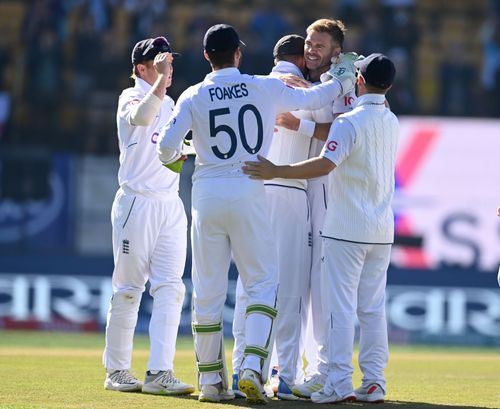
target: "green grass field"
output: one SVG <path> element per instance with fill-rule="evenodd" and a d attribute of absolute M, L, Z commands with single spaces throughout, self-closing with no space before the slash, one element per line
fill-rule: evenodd
<path fill-rule="evenodd" d="M 168 397 L 105 391 L 103 387 L 104 371 L 100 362 L 104 340 L 102 334 L 68 334 L 64 333 L 0 331 L 0 409 L 49 408 L 83 408 L 110 409 L 173 408 L 180 409 L 202 407 L 213 409 L 237 406 L 249 407 L 244 401 L 239 400 L 221 404 L 198 403 L 197 394 L 187 397 Z M 493 349 L 474 349 L 435 347 L 412 347 L 392 346 L 389 365 L 386 372 L 389 390 L 386 403 L 377 405 L 377 409 L 391 408 L 396 409 L 443 409 L 450 407 L 500 408 L 500 352 Z M 184 381 L 196 383 L 192 338 L 179 338 L 175 367 L 176 374 Z M 142 377 L 146 366 L 148 350 L 147 337 L 136 337 L 133 370 L 138 377 Z M 318 406 L 309 402 L 288 402 L 273 400 L 266 407 L 287 407 L 298 409 Z M 336 406 L 359 408 L 370 404 L 350 403 Z M 357 368 L 355 374 L 355 386 L 359 382 L 360 374 Z M 231 352 L 229 343 L 225 352 Z"/>

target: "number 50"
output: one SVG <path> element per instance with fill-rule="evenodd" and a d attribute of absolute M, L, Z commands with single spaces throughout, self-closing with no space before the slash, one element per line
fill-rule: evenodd
<path fill-rule="evenodd" d="M 241 141 L 244 148 L 248 153 L 253 154 L 257 153 L 262 146 L 263 140 L 263 127 L 261 115 L 256 107 L 251 104 L 246 104 L 241 107 L 238 113 L 238 128 Z M 219 159 L 230 159 L 234 154 L 237 147 L 237 136 L 235 131 L 227 124 L 215 125 L 215 117 L 230 114 L 230 108 L 220 108 L 220 109 L 209 110 L 209 115 L 210 137 L 216 137 L 219 132 L 224 132 L 230 137 L 230 146 L 228 152 L 221 152 L 219 148 L 215 145 L 210 146 L 213 152 Z M 257 140 L 256 144 L 253 148 L 248 144 L 244 122 L 244 116 L 247 111 L 251 111 L 254 115 L 256 119 L 257 131 Z"/>

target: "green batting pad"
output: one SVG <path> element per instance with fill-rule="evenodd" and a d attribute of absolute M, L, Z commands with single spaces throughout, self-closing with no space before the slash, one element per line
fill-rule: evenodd
<path fill-rule="evenodd" d="M 246 355 L 255 355 L 263 359 L 267 359 L 269 352 L 265 349 L 261 347 L 254 345 L 247 345 L 244 351 L 245 356 Z"/>
<path fill-rule="evenodd" d="M 273 319 L 275 319 L 277 315 L 277 310 L 274 308 L 264 304 L 252 304 L 247 307 L 246 311 L 246 315 L 248 315 L 252 313 L 258 313 L 266 315 Z"/>
<path fill-rule="evenodd" d="M 193 322 L 192 327 L 193 333 L 202 334 L 204 334 L 217 333 L 222 331 L 222 323 L 218 322 L 219 323 L 207 324 L 194 324 Z"/>
<path fill-rule="evenodd" d="M 207 363 L 203 363 L 197 362 L 198 370 L 201 373 L 206 373 L 217 372 L 221 371 L 224 367 L 222 360 L 217 360 L 217 361 Z"/>

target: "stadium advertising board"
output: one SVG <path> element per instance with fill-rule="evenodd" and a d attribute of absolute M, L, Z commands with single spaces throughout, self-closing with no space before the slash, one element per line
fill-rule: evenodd
<path fill-rule="evenodd" d="M 71 156 L 62 154 L 50 155 L 47 152 L 29 151 L 25 152 L 3 152 L 0 163 L 0 251 L 8 248 L 22 251 L 27 255 L 30 251 L 39 252 L 47 249 L 62 248 L 69 249 L 73 246 L 74 192 L 75 162 Z"/>
<path fill-rule="evenodd" d="M 388 285 L 387 313 L 391 342 L 430 342 L 468 344 L 500 345 L 500 290 L 486 288 L 408 286 Z M 71 277 L 12 274 L 2 274 L 0 278 L 0 328 L 10 329 L 17 328 L 29 329 L 93 331 L 104 328 L 109 300 L 111 295 L 111 278 L 99 276 L 89 276 Z M 186 294 L 182 315 L 180 333 L 189 334 L 191 330 L 191 300 L 192 290 L 191 281 L 186 279 Z M 141 306 L 137 330 L 147 333 L 152 304 L 152 298 L 145 291 Z M 234 310 L 236 281 L 232 279 L 229 286 L 229 291 L 224 311 L 225 329 L 230 330 Z"/>
<path fill-rule="evenodd" d="M 443 266 L 455 266 L 482 271 L 496 271 L 500 262 L 500 224 L 495 212 L 500 202 L 498 187 L 500 179 L 500 168 L 498 160 L 500 149 L 500 120 L 421 118 L 401 118 L 401 136 L 398 154 L 396 176 L 396 192 L 393 204 L 396 218 L 396 234 L 422 237 L 422 248 L 394 248 L 392 261 L 394 265 L 405 268 L 438 269 Z"/>

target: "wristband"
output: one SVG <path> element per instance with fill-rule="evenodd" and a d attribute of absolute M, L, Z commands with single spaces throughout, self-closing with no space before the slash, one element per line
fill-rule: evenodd
<path fill-rule="evenodd" d="M 305 119 L 301 119 L 300 122 L 299 127 L 297 131 L 298 132 L 312 138 L 314 134 L 316 123 L 312 121 Z"/>

